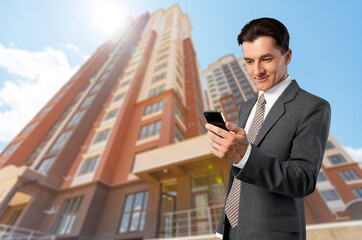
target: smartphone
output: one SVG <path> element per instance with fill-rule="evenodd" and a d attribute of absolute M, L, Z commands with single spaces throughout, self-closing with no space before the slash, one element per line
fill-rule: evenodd
<path fill-rule="evenodd" d="M 205 111 L 204 114 L 205 117 L 207 122 L 214 125 L 227 131 L 230 131 L 226 128 L 225 119 L 222 112 L 221 111 L 213 110 L 208 110 L 210 111 Z"/>

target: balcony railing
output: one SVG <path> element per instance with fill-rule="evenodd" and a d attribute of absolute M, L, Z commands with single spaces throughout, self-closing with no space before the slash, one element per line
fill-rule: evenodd
<path fill-rule="evenodd" d="M 43 233 L 41 232 L 23 228 L 11 226 L 11 225 L 0 224 L 0 239 L 3 240 L 54 240 L 57 238 L 54 236 L 47 236 Z"/>
<path fill-rule="evenodd" d="M 223 204 L 206 207 L 172 212 L 168 212 L 163 215 L 159 235 L 160 238 L 166 238 L 187 237 L 205 235 L 214 234 L 221 214 L 223 210 Z"/>

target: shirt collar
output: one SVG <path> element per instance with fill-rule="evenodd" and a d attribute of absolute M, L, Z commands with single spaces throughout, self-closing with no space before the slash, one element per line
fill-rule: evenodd
<path fill-rule="evenodd" d="M 274 103 L 279 97 L 283 92 L 289 85 L 292 81 L 291 77 L 288 74 L 288 77 L 277 84 L 270 89 L 264 92 L 265 91 L 259 91 L 258 97 L 259 96 L 263 93 L 264 93 L 265 99 L 267 104 L 269 103 L 273 105 Z"/>

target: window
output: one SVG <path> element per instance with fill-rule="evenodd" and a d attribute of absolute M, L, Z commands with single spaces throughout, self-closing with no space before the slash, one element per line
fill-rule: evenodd
<path fill-rule="evenodd" d="M 339 174 L 345 181 L 351 181 L 360 179 L 360 177 L 356 171 L 352 169 L 350 169 L 348 170 L 340 171 Z"/>
<path fill-rule="evenodd" d="M 161 86 L 154 88 L 149 91 L 149 97 L 152 97 L 157 95 L 165 90 L 165 85 L 161 85 Z"/>
<path fill-rule="evenodd" d="M 212 171 L 210 172 L 204 173 L 191 176 L 191 190 L 193 193 L 202 192 L 204 193 L 207 192 L 215 204 L 221 204 L 224 202 L 225 198 L 225 187 L 222 175 L 220 171 Z"/>
<path fill-rule="evenodd" d="M 238 117 L 239 113 L 238 115 L 238 112 L 234 112 L 236 111 L 229 113 L 226 114 L 227 119 L 232 119 Z"/>
<path fill-rule="evenodd" d="M 175 136 L 178 141 L 183 141 L 184 139 L 184 135 L 182 131 L 180 130 L 178 126 L 175 126 Z"/>
<path fill-rule="evenodd" d="M 159 50 L 158 55 L 162 54 L 167 51 L 169 50 L 169 46 L 165 47 Z"/>
<path fill-rule="evenodd" d="M 154 69 L 155 72 L 160 70 L 168 66 L 168 62 L 164 62 L 164 63 L 157 65 Z"/>
<path fill-rule="evenodd" d="M 47 158 L 43 160 L 42 161 L 38 166 L 36 169 L 39 173 L 46 174 L 47 174 L 55 159 L 55 157 L 50 157 L 52 158 Z"/>
<path fill-rule="evenodd" d="M 176 115 L 177 115 L 183 123 L 184 121 L 185 123 L 184 116 L 181 111 L 178 105 L 176 105 L 175 112 L 176 110 Z"/>
<path fill-rule="evenodd" d="M 24 129 L 22 133 L 24 134 L 29 132 L 35 128 L 38 124 L 40 122 L 35 122 L 29 125 Z"/>
<path fill-rule="evenodd" d="M 320 172 L 317 179 L 317 182 L 323 182 L 327 181 L 327 179 L 323 172 Z"/>
<path fill-rule="evenodd" d="M 100 90 L 102 83 L 96 83 L 98 84 L 94 85 L 91 91 L 91 93 L 94 93 Z"/>
<path fill-rule="evenodd" d="M 79 122 L 83 115 L 84 115 L 85 111 L 80 111 L 82 112 L 77 112 L 72 118 L 67 125 L 67 128 L 71 127 L 75 125 Z"/>
<path fill-rule="evenodd" d="M 167 72 L 164 72 L 160 74 L 153 77 L 152 79 L 152 83 L 154 83 L 163 79 L 166 78 L 167 74 Z"/>
<path fill-rule="evenodd" d="M 334 144 L 330 141 L 327 141 L 326 148 L 326 150 L 333 149 L 335 148 Z"/>
<path fill-rule="evenodd" d="M 232 102 L 234 100 L 231 98 L 225 98 L 227 99 L 223 99 L 222 102 L 223 104 L 227 104 Z"/>
<path fill-rule="evenodd" d="M 100 81 L 104 81 L 105 80 L 110 76 L 111 72 L 109 71 L 107 71 L 103 73 L 102 74 L 99 79 Z"/>
<path fill-rule="evenodd" d="M 353 189 L 352 190 L 352 191 L 355 197 L 358 198 L 362 198 L 362 187 L 359 188 Z"/>
<path fill-rule="evenodd" d="M 78 176 L 81 175 L 92 172 L 94 171 L 99 159 L 100 159 L 100 155 L 98 155 L 93 157 L 85 159 L 78 173 Z"/>
<path fill-rule="evenodd" d="M 135 69 L 130 69 L 132 70 L 128 70 L 128 72 L 126 72 L 125 76 L 128 76 L 134 73 Z"/>
<path fill-rule="evenodd" d="M 66 109 L 65 109 L 60 118 L 61 119 L 65 118 L 69 115 L 72 110 L 74 106 L 75 105 L 72 105 L 70 106 Z"/>
<path fill-rule="evenodd" d="M 183 85 L 178 75 L 176 78 L 176 80 L 177 82 L 180 87 L 183 88 Z"/>
<path fill-rule="evenodd" d="M 68 139 L 72 131 L 68 131 L 66 132 L 65 132 L 60 135 L 55 143 L 51 149 L 50 152 L 53 152 L 58 150 L 62 148 Z"/>
<path fill-rule="evenodd" d="M 116 102 L 121 100 L 125 97 L 126 93 L 124 91 L 123 93 L 116 95 L 112 101 L 112 102 Z"/>
<path fill-rule="evenodd" d="M 340 199 L 340 198 L 335 190 L 331 189 L 332 190 L 321 191 L 321 194 L 323 198 L 327 201 L 335 201 Z"/>
<path fill-rule="evenodd" d="M 16 142 L 18 143 L 15 143 L 9 146 L 5 151 L 4 153 L 3 151 L 2 157 L 4 157 L 11 154 L 12 153 L 16 150 L 20 143 L 21 142 Z"/>
<path fill-rule="evenodd" d="M 159 62 L 164 60 L 168 58 L 168 54 L 167 53 L 163 55 L 162 55 L 156 59 L 156 62 Z"/>
<path fill-rule="evenodd" d="M 139 192 L 141 193 L 131 194 L 127 195 L 120 224 L 119 231 L 120 233 L 140 231 L 144 230 L 145 221 L 145 217 L 147 205 L 148 197 L 148 192 Z"/>
<path fill-rule="evenodd" d="M 117 113 L 118 113 L 119 109 L 114 109 L 114 110 L 107 112 L 106 116 L 105 116 L 104 120 L 108 120 L 113 118 L 116 117 Z"/>
<path fill-rule="evenodd" d="M 159 134 L 161 126 L 161 122 L 159 120 L 158 122 L 152 123 L 148 125 L 143 126 L 140 133 L 139 139 L 142 139 L 153 136 L 157 134 Z"/>
<path fill-rule="evenodd" d="M 180 76 L 183 76 L 183 71 L 182 71 L 180 66 L 177 66 L 177 71 Z"/>
<path fill-rule="evenodd" d="M 127 80 L 127 81 L 121 83 L 119 87 L 120 88 L 124 87 L 130 84 L 131 80 Z"/>
<path fill-rule="evenodd" d="M 59 121 L 57 122 L 53 125 L 53 126 L 48 132 L 46 136 L 48 137 L 53 135 L 58 129 L 60 126 L 62 122 L 63 121 Z"/>
<path fill-rule="evenodd" d="M 93 144 L 106 140 L 108 138 L 110 131 L 110 129 L 108 129 L 98 132 L 93 142 Z"/>
<path fill-rule="evenodd" d="M 39 113 L 39 117 L 41 115 L 47 114 L 45 113 L 48 113 L 51 109 L 53 107 L 49 106 L 45 108 Z"/>
<path fill-rule="evenodd" d="M 10 218 L 6 223 L 8 226 L 14 226 L 19 218 L 23 210 L 24 209 L 19 209 L 21 210 L 15 210 L 12 214 Z M 12 235 L 11 233 L 10 237 Z"/>
<path fill-rule="evenodd" d="M 347 161 L 341 154 L 337 154 L 337 155 L 330 156 L 328 157 L 329 161 L 333 164 L 339 164 L 346 163 Z"/>
<path fill-rule="evenodd" d="M 154 103 L 150 105 L 149 105 L 145 108 L 144 115 L 146 115 L 162 110 L 164 107 L 164 102 L 162 99 L 161 101 Z"/>
<path fill-rule="evenodd" d="M 76 221 L 77 213 L 79 209 L 83 199 L 83 196 L 79 196 L 81 197 L 77 197 L 65 200 L 65 202 L 63 206 L 59 216 L 56 221 L 53 227 L 51 232 L 54 234 L 59 234 L 61 235 L 70 233 L 75 222 Z"/>
<path fill-rule="evenodd" d="M 47 142 L 48 141 L 44 141 L 40 143 L 32 153 L 28 159 L 26 164 L 28 165 L 28 164 L 30 165 L 38 156 L 45 146 Z"/>
<path fill-rule="evenodd" d="M 234 105 L 226 105 L 228 106 L 224 106 L 224 110 L 227 111 L 229 111 L 235 108 Z"/>
<path fill-rule="evenodd" d="M 110 71 L 115 67 L 116 63 L 117 62 L 114 62 L 110 63 L 107 67 L 107 71 Z"/>
<path fill-rule="evenodd" d="M 80 108 L 84 108 L 88 106 L 92 102 L 95 97 L 95 95 L 91 96 L 90 96 L 85 99 L 82 104 Z"/>

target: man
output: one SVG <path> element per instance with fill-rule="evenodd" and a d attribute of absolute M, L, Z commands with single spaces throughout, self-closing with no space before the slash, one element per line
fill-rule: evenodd
<path fill-rule="evenodd" d="M 252 21 L 245 25 L 238 37 L 238 42 L 242 48 L 248 72 L 259 90 L 258 96 L 242 104 L 240 108 L 239 127 L 229 122 L 226 123 L 227 131 L 210 124 L 206 124 L 211 146 L 211 152 L 219 158 L 227 160 L 231 162 L 228 190 L 228 195 L 215 238 L 253 240 L 283 240 L 306 239 L 304 205 L 303 198 L 314 191 L 318 174 L 320 169 L 329 132 L 330 120 L 330 107 L 328 102 L 301 89 L 296 82 L 288 74 L 288 66 L 292 57 L 292 52 L 289 48 L 289 33 L 285 26 L 277 20 L 270 18 L 260 18 Z"/>

